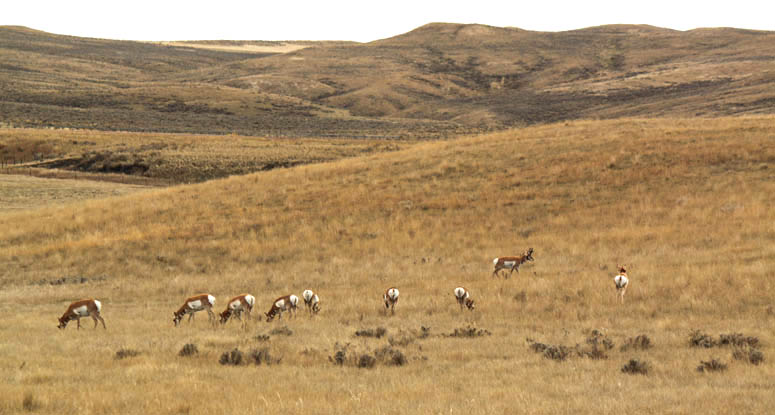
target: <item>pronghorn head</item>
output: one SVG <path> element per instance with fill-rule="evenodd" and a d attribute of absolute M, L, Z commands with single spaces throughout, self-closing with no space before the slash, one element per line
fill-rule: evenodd
<path fill-rule="evenodd" d="M 475 304 L 473 299 L 469 298 L 465 300 L 465 304 L 468 309 L 472 311 L 475 309 Z"/>
<path fill-rule="evenodd" d="M 177 312 L 173 312 L 173 322 L 175 327 L 178 327 L 182 317 L 182 314 L 178 314 Z"/>
<path fill-rule="evenodd" d="M 59 320 L 59 324 L 57 327 L 60 329 L 65 329 L 69 320 L 69 318 L 65 317 L 61 317 L 57 320 Z"/>
<path fill-rule="evenodd" d="M 617 266 L 619 269 L 619 273 L 622 274 L 626 274 L 626 265 L 617 265 Z"/>
<path fill-rule="evenodd" d="M 221 324 L 225 324 L 228 320 L 231 314 L 231 309 L 229 309 L 227 308 L 226 310 L 219 314 L 220 318 L 220 322 Z"/>
<path fill-rule="evenodd" d="M 275 315 L 276 314 L 271 311 L 264 314 L 267 316 L 266 322 L 268 323 L 272 321 Z"/>
<path fill-rule="evenodd" d="M 534 249 L 532 248 L 530 248 L 525 252 L 524 256 L 526 261 L 534 261 L 534 259 L 532 256 Z"/>

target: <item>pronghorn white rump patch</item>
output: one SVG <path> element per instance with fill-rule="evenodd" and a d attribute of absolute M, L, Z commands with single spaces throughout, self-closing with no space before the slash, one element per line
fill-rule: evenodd
<path fill-rule="evenodd" d="M 101 312 L 101 302 L 95 299 L 93 301 L 96 307 L 98 313 Z"/>
<path fill-rule="evenodd" d="M 298 305 L 299 299 L 298 297 L 294 295 L 290 295 L 289 298 L 290 305 L 293 307 L 295 307 Z"/>
<path fill-rule="evenodd" d="M 309 303 L 312 299 L 314 295 L 313 291 L 308 289 L 303 291 L 302 296 L 306 303 Z"/>
<path fill-rule="evenodd" d="M 395 288 L 392 288 L 388 290 L 387 295 L 390 300 L 395 301 L 399 296 L 399 290 Z"/>
<path fill-rule="evenodd" d="M 214 306 L 216 300 L 214 296 L 208 294 L 208 300 L 211 306 Z"/>
<path fill-rule="evenodd" d="M 462 287 L 457 287 L 454 291 L 454 295 L 459 299 L 464 299 L 468 297 L 469 296 L 466 290 Z"/>
<path fill-rule="evenodd" d="M 249 294 L 247 295 L 245 295 L 245 302 L 252 308 L 255 304 L 255 297 Z"/>
<path fill-rule="evenodd" d="M 621 289 L 621 288 L 625 287 L 628 283 L 628 279 L 626 276 L 622 275 L 617 275 L 614 279 L 617 288 Z"/>

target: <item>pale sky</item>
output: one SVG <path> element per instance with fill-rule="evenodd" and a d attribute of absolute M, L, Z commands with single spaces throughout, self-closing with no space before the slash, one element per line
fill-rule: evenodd
<path fill-rule="evenodd" d="M 606 24 L 646 24 L 679 30 L 688 30 L 701 27 L 731 27 L 775 31 L 775 1 L 653 0 L 533 0 L 527 1 L 457 0 L 433 1 L 413 0 L 386 0 L 378 2 L 363 0 L 261 0 L 247 1 L 225 0 L 218 1 L 138 0 L 127 1 L 91 0 L 4 0 L 0 8 L 0 25 L 18 25 L 53 33 L 85 37 L 131 40 L 348 40 L 364 42 L 395 36 L 432 22 L 475 23 L 540 31 L 564 31 Z"/>

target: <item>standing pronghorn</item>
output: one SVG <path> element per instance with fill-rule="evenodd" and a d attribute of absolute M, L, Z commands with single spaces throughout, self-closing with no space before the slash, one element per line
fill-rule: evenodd
<path fill-rule="evenodd" d="M 391 313 L 395 314 L 394 313 L 394 308 L 399 298 L 399 291 L 396 287 L 392 287 L 387 289 L 383 295 L 383 299 L 385 304 L 386 309 L 391 309 Z"/>
<path fill-rule="evenodd" d="M 460 307 L 462 311 L 464 304 L 469 310 L 473 311 L 475 307 L 474 301 L 471 297 L 469 292 L 463 287 L 458 287 L 454 289 L 454 294 Z"/>
<path fill-rule="evenodd" d="M 304 300 L 305 305 L 308 310 L 310 314 L 317 314 L 320 310 L 319 299 L 318 295 L 311 290 L 308 289 L 303 291 L 302 296 Z"/>
<path fill-rule="evenodd" d="M 620 298 L 622 305 L 623 303 L 623 298 L 627 289 L 629 281 L 627 274 L 626 267 L 623 265 L 619 265 L 619 274 L 615 276 L 614 280 L 617 291 L 617 294 Z"/>
<path fill-rule="evenodd" d="M 520 256 L 516 256 L 498 257 L 493 260 L 494 266 L 493 276 L 497 277 L 499 270 L 510 269 L 510 273 L 507 275 L 510 276 L 516 270 L 519 274 L 519 266 L 523 263 L 527 261 L 534 261 L 532 255 L 534 251 L 531 247 Z"/>
<path fill-rule="evenodd" d="M 226 324 L 233 313 L 242 322 L 241 315 L 244 310 L 247 315 L 246 320 L 250 320 L 250 314 L 255 303 L 255 297 L 249 294 L 242 294 L 231 299 L 228 303 L 225 310 L 220 315 L 220 324 Z"/>
<path fill-rule="evenodd" d="M 173 312 L 173 322 L 176 327 L 180 324 L 181 319 L 187 314 L 189 314 L 189 324 L 194 317 L 196 312 L 206 310 L 208 314 L 208 318 L 210 322 L 214 322 L 215 318 L 216 318 L 212 308 L 215 304 L 215 297 L 209 294 L 201 294 L 187 298 L 182 306 L 177 311 Z"/>
<path fill-rule="evenodd" d="M 59 323 L 58 328 L 65 329 L 70 320 L 75 319 L 78 323 L 77 328 L 80 329 L 80 318 L 83 317 L 91 316 L 94 321 L 94 328 L 97 328 L 98 321 L 102 322 L 104 329 L 106 329 L 104 319 L 100 316 L 101 308 L 101 302 L 95 299 L 88 299 L 74 302 L 70 304 L 67 310 L 59 319 Z"/>
<path fill-rule="evenodd" d="M 292 294 L 277 298 L 273 303 L 269 311 L 265 314 L 267 317 L 266 322 L 271 322 L 275 316 L 278 316 L 278 319 L 281 319 L 282 313 L 286 311 L 290 311 L 295 318 L 296 310 L 299 300 L 297 296 Z"/>

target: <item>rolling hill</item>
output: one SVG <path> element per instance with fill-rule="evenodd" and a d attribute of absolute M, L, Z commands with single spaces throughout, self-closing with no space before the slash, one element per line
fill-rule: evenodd
<path fill-rule="evenodd" d="M 564 32 L 538 32 L 488 26 L 433 23 L 395 37 L 368 43 L 338 42 L 209 41 L 161 43 L 117 41 L 60 36 L 20 27 L 0 27 L 0 124 L 30 127 L 71 127 L 92 129 L 258 135 L 371 137 L 390 138 L 412 137 L 437 138 L 531 124 L 577 119 L 603 119 L 623 117 L 718 116 L 773 113 L 775 98 L 775 33 L 722 28 L 676 31 L 647 26 L 611 25 Z"/>

